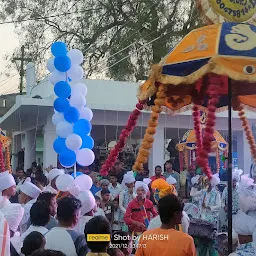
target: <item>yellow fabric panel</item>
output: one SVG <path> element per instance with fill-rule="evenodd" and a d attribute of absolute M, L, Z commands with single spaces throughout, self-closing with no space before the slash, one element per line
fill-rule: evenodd
<path fill-rule="evenodd" d="M 220 28 L 221 30 L 221 25 L 213 25 L 205 27 L 194 30 L 185 37 L 174 49 L 165 59 L 166 60 L 162 63 L 163 65 L 175 63 L 184 62 L 192 60 L 208 58 L 216 55 L 218 42 L 217 38 L 219 38 Z"/>
<path fill-rule="evenodd" d="M 256 4 L 252 4 L 251 1 L 243 0 L 238 1 L 224 0 L 209 0 L 210 5 L 212 6 L 215 11 L 216 12 L 231 22 L 244 22 L 249 20 L 256 12 Z"/>
<path fill-rule="evenodd" d="M 229 70 L 236 73 L 237 79 L 234 80 L 244 80 L 248 81 L 254 79 L 252 80 L 256 80 L 256 59 L 254 58 L 238 57 L 234 57 L 230 56 L 226 57 L 222 56 L 219 56 L 213 59 L 216 65 L 216 71 L 221 70 L 221 69 L 226 72 L 228 72 L 225 74 L 228 74 Z M 248 66 L 252 66 L 254 70 L 255 69 L 254 73 L 250 74 L 246 73 L 245 68 Z"/>
<path fill-rule="evenodd" d="M 223 143 L 227 143 L 225 140 L 218 131 L 215 130 L 213 135 L 214 135 L 215 140 L 218 142 Z"/>

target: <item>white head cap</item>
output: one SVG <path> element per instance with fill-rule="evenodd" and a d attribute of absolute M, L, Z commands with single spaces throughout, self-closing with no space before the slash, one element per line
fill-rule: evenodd
<path fill-rule="evenodd" d="M 242 175 L 243 171 L 240 169 L 235 168 L 235 169 L 232 170 L 232 179 L 237 181 L 238 183 L 240 180 L 240 176 Z"/>
<path fill-rule="evenodd" d="M 219 173 L 217 173 L 213 175 L 210 181 L 213 188 L 217 186 L 220 182 Z"/>
<path fill-rule="evenodd" d="M 16 185 L 15 181 L 12 175 L 7 171 L 0 173 L 0 191 L 2 191 Z"/>
<path fill-rule="evenodd" d="M 193 186 L 199 182 L 200 176 L 201 175 L 198 175 L 194 176 L 191 180 L 191 182 Z"/>
<path fill-rule="evenodd" d="M 66 173 L 64 171 L 63 169 L 59 169 L 55 168 L 56 169 L 53 169 L 49 172 L 48 177 L 48 179 L 50 182 L 57 177 Z"/>
<path fill-rule="evenodd" d="M 149 185 L 150 184 L 152 180 L 149 178 L 144 178 L 143 181 L 146 185 Z"/>
<path fill-rule="evenodd" d="M 22 204 L 10 203 L 12 204 L 9 204 L 5 207 L 1 209 L 2 214 L 3 213 L 6 220 L 9 226 L 9 229 L 14 232 L 16 232 L 21 221 L 23 217 L 24 212 L 24 208 L 20 205 Z"/>
<path fill-rule="evenodd" d="M 177 180 L 173 177 L 170 175 L 166 180 L 166 182 L 170 185 L 172 185 L 177 184 Z"/>
<path fill-rule="evenodd" d="M 136 181 L 135 184 L 135 191 L 136 191 L 140 188 L 142 187 L 144 189 L 145 193 L 148 193 L 149 190 L 148 185 L 141 181 Z"/>
<path fill-rule="evenodd" d="M 96 204 L 95 199 L 92 193 L 89 190 L 87 191 L 80 192 L 78 196 L 77 197 L 81 202 L 82 206 L 81 211 L 81 215 L 83 215 L 89 212 L 93 209 L 94 209 L 95 205 Z"/>
<path fill-rule="evenodd" d="M 123 178 L 123 183 L 126 184 L 130 184 L 134 182 L 135 182 L 135 177 L 134 179 L 133 171 L 130 171 L 126 173 Z"/>
<path fill-rule="evenodd" d="M 36 199 L 42 191 L 35 185 L 32 183 L 31 182 L 30 178 L 27 178 L 24 183 L 20 186 L 20 191 L 22 192 L 33 199 Z"/>

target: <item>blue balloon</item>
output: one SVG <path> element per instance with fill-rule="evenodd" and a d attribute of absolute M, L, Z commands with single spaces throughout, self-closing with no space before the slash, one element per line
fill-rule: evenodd
<path fill-rule="evenodd" d="M 64 112 L 64 116 L 65 120 L 71 123 L 77 122 L 79 120 L 80 114 L 77 108 L 74 107 L 70 107 Z"/>
<path fill-rule="evenodd" d="M 59 157 L 60 164 L 65 167 L 69 167 L 73 166 L 76 162 L 76 156 L 75 152 L 74 152 L 70 150 L 66 150 L 60 154 Z"/>
<path fill-rule="evenodd" d="M 73 130 L 75 134 L 77 134 L 83 138 L 83 137 L 91 132 L 92 126 L 90 122 L 88 120 L 84 119 L 82 119 L 78 120 L 78 121 L 74 123 L 74 130 Z"/>
<path fill-rule="evenodd" d="M 65 98 L 57 98 L 54 102 L 54 109 L 59 112 L 65 112 L 70 106 L 69 101 Z"/>
<path fill-rule="evenodd" d="M 57 154 L 60 154 L 66 150 L 68 150 L 68 149 L 65 144 L 65 139 L 63 138 L 58 137 L 53 143 L 53 147 L 54 149 Z"/>
<path fill-rule="evenodd" d="M 94 145 L 94 141 L 92 137 L 88 135 L 87 135 L 83 137 L 82 138 L 82 144 L 81 149 L 84 148 L 93 149 Z"/>
<path fill-rule="evenodd" d="M 61 98 L 68 98 L 71 94 L 71 88 L 69 84 L 66 82 L 64 81 L 60 81 L 56 83 L 54 87 L 54 91 L 57 96 Z"/>
<path fill-rule="evenodd" d="M 71 65 L 71 61 L 69 57 L 65 55 L 61 55 L 59 56 L 54 59 L 54 65 L 57 70 L 61 72 L 66 72 L 70 69 Z"/>
<path fill-rule="evenodd" d="M 52 44 L 51 49 L 52 54 L 56 57 L 57 57 L 61 55 L 66 55 L 68 51 L 67 48 L 66 44 L 62 42 L 56 42 Z"/>

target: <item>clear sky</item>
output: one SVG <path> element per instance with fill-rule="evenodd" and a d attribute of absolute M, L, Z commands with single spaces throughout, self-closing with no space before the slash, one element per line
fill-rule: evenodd
<path fill-rule="evenodd" d="M 19 80 L 19 75 L 15 69 L 10 70 L 6 68 L 8 63 L 4 59 L 6 55 L 11 56 L 12 56 L 14 49 L 19 46 L 19 42 L 18 38 L 15 33 L 13 24 L 0 24 L 0 95 L 18 92 Z M 6 73 L 7 71 L 10 75 L 10 77 L 7 77 L 1 73 Z"/>

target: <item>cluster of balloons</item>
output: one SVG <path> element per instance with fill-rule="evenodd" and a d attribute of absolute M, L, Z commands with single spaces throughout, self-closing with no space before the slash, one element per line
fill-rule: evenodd
<path fill-rule="evenodd" d="M 81 82 L 84 74 L 83 68 L 81 66 L 83 59 L 82 51 L 75 49 L 68 51 L 66 44 L 62 42 L 54 42 L 51 47 L 51 51 L 54 57 L 50 58 L 47 64 L 47 68 L 51 73 L 49 79 L 54 86 L 54 91 L 58 98 L 54 102 L 54 110 L 55 112 L 52 118 L 52 122 L 56 127 L 56 132 L 58 136 L 53 144 L 53 148 L 59 156 L 59 161 L 63 167 L 69 168 L 76 164 L 76 163 L 81 166 L 89 166 L 94 162 L 95 156 L 92 150 L 94 146 L 94 141 L 90 134 L 92 127 L 90 122 L 93 117 L 93 113 L 91 109 L 86 106 L 86 102 L 87 88 L 85 84 Z"/>

